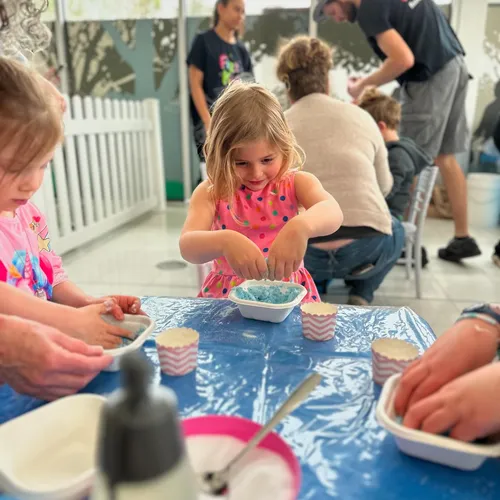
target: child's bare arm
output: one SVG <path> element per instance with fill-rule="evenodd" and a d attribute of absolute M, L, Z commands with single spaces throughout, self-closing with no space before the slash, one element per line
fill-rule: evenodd
<path fill-rule="evenodd" d="M 191 199 L 187 218 L 184 224 L 179 244 L 182 257 L 187 261 L 194 264 L 202 264 L 213 260 L 223 255 L 223 249 L 228 236 L 231 231 L 211 231 L 213 221 L 215 213 L 215 206 L 208 190 L 209 183 L 205 180 L 194 192 Z"/>
<path fill-rule="evenodd" d="M 340 207 L 336 200 L 325 190 L 320 182 L 314 175 L 304 172 L 298 172 L 295 177 L 295 187 L 297 200 L 306 210 L 290 222 L 296 221 L 302 225 L 307 234 L 308 238 L 324 236 L 334 233 L 339 229 L 343 221 L 343 215 Z"/>
<path fill-rule="evenodd" d="M 84 307 L 93 303 L 93 298 L 88 295 L 75 284 L 70 281 L 65 281 L 53 287 L 53 295 L 52 300 L 57 303 L 76 308 Z"/>
<path fill-rule="evenodd" d="M 40 299 L 17 289 L 0 281 L 0 313 L 30 320 L 58 329 L 62 332 L 91 344 L 100 344 L 107 348 L 115 347 L 121 343 L 121 337 L 129 336 L 130 332 L 109 324 L 101 318 L 101 314 L 112 313 L 112 307 L 108 304 L 98 304 L 78 309 Z"/>
<path fill-rule="evenodd" d="M 295 190 L 298 203 L 304 207 L 305 211 L 288 222 L 280 232 L 271 247 L 268 259 L 269 277 L 273 280 L 281 280 L 290 276 L 299 269 L 307 248 L 308 238 L 328 235 L 338 230 L 343 221 L 343 214 L 338 204 L 330 194 L 326 192 L 317 178 L 310 173 L 300 172 L 295 175 Z"/>

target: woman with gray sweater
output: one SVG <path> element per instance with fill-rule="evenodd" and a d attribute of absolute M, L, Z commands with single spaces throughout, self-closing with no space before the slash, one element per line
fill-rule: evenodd
<path fill-rule="evenodd" d="M 393 180 L 388 166 L 386 146 L 377 125 L 368 113 L 351 104 L 344 103 L 329 96 L 329 72 L 333 65 L 331 48 L 320 40 L 300 35 L 287 43 L 280 51 L 278 65 L 278 78 L 286 85 L 292 106 L 286 112 L 286 118 L 306 156 L 305 169 L 317 176 L 325 188 L 339 203 L 344 214 L 344 224 L 337 232 L 329 236 L 310 240 L 304 263 L 311 274 L 321 293 L 326 293 L 329 282 L 333 279 L 343 279 L 350 288 L 349 303 L 353 305 L 367 305 L 373 301 L 374 294 L 401 254 L 404 242 L 404 230 L 400 222 L 391 217 L 384 197 L 391 191 Z"/>

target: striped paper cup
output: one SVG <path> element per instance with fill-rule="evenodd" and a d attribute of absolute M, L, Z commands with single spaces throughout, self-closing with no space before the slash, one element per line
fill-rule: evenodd
<path fill-rule="evenodd" d="M 389 338 L 377 339 L 372 344 L 372 370 L 373 380 L 378 384 L 383 385 L 388 378 L 395 374 L 403 372 L 409 365 L 419 357 L 419 351 L 417 347 L 410 343 L 402 340 Z"/>
<path fill-rule="evenodd" d="M 301 306 L 303 334 L 307 339 L 315 341 L 326 341 L 330 340 L 334 337 L 337 318 L 338 307 L 335 305 L 327 303 L 306 303 Z"/>
<path fill-rule="evenodd" d="M 194 330 L 186 328 L 176 328 L 167 330 L 156 337 L 156 345 L 159 357 L 160 365 L 162 372 L 171 376 L 178 376 L 185 375 L 196 369 L 197 365 L 197 361 L 199 340 L 199 333 Z"/>

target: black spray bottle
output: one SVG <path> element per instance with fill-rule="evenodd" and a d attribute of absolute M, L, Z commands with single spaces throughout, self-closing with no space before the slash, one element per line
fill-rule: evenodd
<path fill-rule="evenodd" d="M 141 354 L 133 353 L 123 357 L 121 363 L 122 387 L 111 395 L 105 405 L 101 415 L 100 441 L 98 445 L 98 470 L 94 487 L 91 500 L 197 500 L 197 482 L 186 453 L 185 444 L 180 425 L 175 394 L 167 387 L 150 385 L 152 369 L 145 357 Z"/>

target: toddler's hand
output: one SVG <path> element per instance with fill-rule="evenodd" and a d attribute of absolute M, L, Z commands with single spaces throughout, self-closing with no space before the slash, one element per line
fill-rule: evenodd
<path fill-rule="evenodd" d="M 231 236 L 224 249 L 223 254 L 236 275 L 241 278 L 248 279 L 263 280 L 267 275 L 267 264 L 259 248 L 249 239 L 237 232 L 232 232 L 227 234 Z"/>
<path fill-rule="evenodd" d="M 410 428 L 417 429 L 436 434 L 440 434 L 450 430 L 450 437 L 464 441 L 472 441 L 479 438 L 490 436 L 500 431 L 500 398 L 496 396 L 500 393 L 500 364 L 491 364 L 478 369 L 459 378 L 442 387 L 437 393 L 419 402 L 410 408 L 404 419 L 404 425 Z"/>
<path fill-rule="evenodd" d="M 88 344 L 93 345 L 99 345 L 106 349 L 112 349 L 120 346 L 122 342 L 123 338 L 134 339 L 134 334 L 130 331 L 110 324 L 103 319 L 101 315 L 111 314 L 117 306 L 113 301 L 109 300 L 101 304 L 91 305 L 74 310 L 74 319 L 70 323 L 70 329 L 72 336 L 84 341 Z"/>
<path fill-rule="evenodd" d="M 497 349 L 497 334 L 495 328 L 479 320 L 462 320 L 453 326 L 439 338 L 421 358 L 408 367 L 401 379 L 395 401 L 395 409 L 398 415 L 405 415 L 408 410 L 419 401 L 434 393 L 451 381 L 471 371 L 490 363 L 495 357 Z"/>
<path fill-rule="evenodd" d="M 306 251 L 307 247 L 308 238 L 299 221 L 294 219 L 286 224 L 274 241 L 270 249 L 268 260 L 269 274 L 269 279 L 279 281 L 290 278 L 293 272 L 296 272 L 300 267 Z"/>
<path fill-rule="evenodd" d="M 110 312 L 114 318 L 120 321 L 124 319 L 124 314 L 146 315 L 141 308 L 141 302 L 139 298 L 131 296 L 115 295 L 109 296 L 95 299 L 91 302 L 97 304 L 112 300 L 117 307 L 113 307 Z"/>

